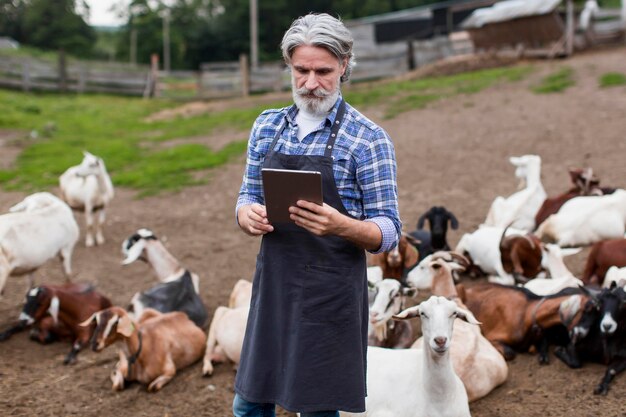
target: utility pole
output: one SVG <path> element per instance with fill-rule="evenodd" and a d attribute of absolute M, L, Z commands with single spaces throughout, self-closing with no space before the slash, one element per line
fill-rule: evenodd
<path fill-rule="evenodd" d="M 163 65 L 165 73 L 169 73 L 171 68 L 170 64 L 171 60 L 170 53 L 170 10 L 166 8 L 163 12 L 163 57 L 164 65 Z"/>
<path fill-rule="evenodd" d="M 251 65 L 253 69 L 258 68 L 258 10 L 258 0 L 250 0 L 250 28 L 251 60 Z"/>

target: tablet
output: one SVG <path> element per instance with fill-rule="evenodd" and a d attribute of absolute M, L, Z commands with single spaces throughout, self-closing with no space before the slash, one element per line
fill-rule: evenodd
<path fill-rule="evenodd" d="M 295 206 L 298 200 L 304 200 L 313 202 L 319 205 L 323 205 L 322 182 L 322 177 L 320 172 L 316 171 L 309 171 L 278 169 L 262 168 L 262 180 L 265 203 L 269 222 L 272 224 L 294 222 L 290 219 L 289 206 Z"/>

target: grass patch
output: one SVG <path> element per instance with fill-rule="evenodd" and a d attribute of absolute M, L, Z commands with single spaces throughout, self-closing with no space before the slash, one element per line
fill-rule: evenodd
<path fill-rule="evenodd" d="M 607 73 L 602 75 L 599 82 L 600 87 L 609 87 L 626 85 L 626 75 L 619 73 Z"/>
<path fill-rule="evenodd" d="M 573 77 L 574 73 L 572 69 L 568 67 L 565 67 L 558 71 L 545 77 L 539 85 L 532 88 L 535 93 L 542 94 L 561 92 L 574 85 L 575 83 Z"/>
<path fill-rule="evenodd" d="M 137 188 L 141 196 L 176 190 L 206 182 L 210 176 L 197 174 L 225 163 L 245 153 L 248 133 L 256 117 L 266 108 L 286 106 L 289 102 L 278 102 L 251 107 L 237 108 L 186 118 L 147 122 L 147 116 L 164 109 L 178 106 L 176 102 L 169 100 L 157 100 L 99 95 L 34 94 L 0 90 L 0 129 L 21 130 L 24 136 L 15 140 L 24 149 L 17 159 L 14 169 L 0 170 L 0 185 L 8 190 L 39 191 L 58 185 L 58 177 L 70 166 L 78 164 L 82 158 L 82 150 L 87 150 L 104 158 L 115 185 Z M 499 82 L 520 80 L 531 71 L 531 66 L 492 69 L 450 76 L 356 86 L 345 93 L 348 102 L 357 108 L 379 106 L 389 119 L 405 111 L 422 108 L 439 99 L 462 94 L 473 94 Z M 149 146 L 155 144 L 183 138 L 188 139 L 205 136 L 224 128 L 241 132 L 241 138 L 217 151 L 198 143 L 181 143 L 170 146 Z"/>

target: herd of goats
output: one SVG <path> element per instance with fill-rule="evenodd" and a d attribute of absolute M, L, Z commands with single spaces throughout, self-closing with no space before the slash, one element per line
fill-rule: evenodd
<path fill-rule="evenodd" d="M 537 351 L 540 363 L 548 363 L 550 345 L 555 345 L 554 354 L 573 369 L 588 361 L 606 364 L 608 369 L 593 393 L 606 394 L 614 377 L 626 368 L 626 190 L 602 187 L 590 168 L 569 170 L 573 188 L 558 196 L 548 197 L 541 183 L 541 158 L 533 154 L 509 158 L 522 185 L 514 195 L 495 198 L 483 224 L 473 232 L 464 234 L 453 251 L 446 241 L 448 225 L 455 229 L 459 226 L 454 214 L 441 206 L 433 207 L 418 220 L 417 230 L 403 234 L 393 251 L 367 255 L 370 310 L 366 414 L 370 416 L 469 416 L 469 402 L 482 398 L 508 378 L 507 362 L 519 352 Z M 150 230 L 140 229 L 123 241 L 124 265 L 141 259 L 151 265 L 160 283 L 133 296 L 127 309 L 116 306 L 89 284 L 70 282 L 72 252 L 80 235 L 72 210 L 85 212 L 85 246 L 102 245 L 106 208 L 113 197 L 113 186 L 102 159 L 85 151 L 82 164 L 69 168 L 60 178 L 61 199 L 48 192 L 33 193 L 0 216 L 0 294 L 9 276 L 30 274 L 31 284 L 19 319 L 0 334 L 0 341 L 9 339 L 14 333 L 30 328 L 30 337 L 44 344 L 61 338 L 73 341 L 64 363 L 74 363 L 80 350 L 88 346 L 96 352 L 120 341 L 119 360 L 111 375 L 113 390 L 122 390 L 126 381 L 138 381 L 158 392 L 181 369 L 203 359 L 203 375 L 212 375 L 214 363 L 231 362 L 237 368 L 248 316 L 252 283 L 239 279 L 231 293 L 228 305 L 216 308 L 205 335 L 209 314 L 199 294 L 198 276 L 183 267 Z M 56 255 L 60 258 L 68 281 L 64 284 L 33 286 L 32 272 Z M 592 244 L 582 278 L 571 273 L 562 259 Z M 430 298 L 409 308 L 405 306 L 419 290 L 429 290 Z M 404 320 L 419 316 L 422 336 L 415 341 L 412 326 Z M 462 277 L 488 276 L 488 280 L 459 282 Z"/>

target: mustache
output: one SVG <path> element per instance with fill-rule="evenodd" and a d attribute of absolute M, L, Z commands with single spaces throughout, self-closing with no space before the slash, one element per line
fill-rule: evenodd
<path fill-rule="evenodd" d="M 312 95 L 318 98 L 325 98 L 331 95 L 331 92 L 327 90 L 320 87 L 317 88 L 313 90 L 308 89 L 305 87 L 301 87 L 296 90 L 296 94 L 300 95 L 301 96 L 310 96 Z"/>

